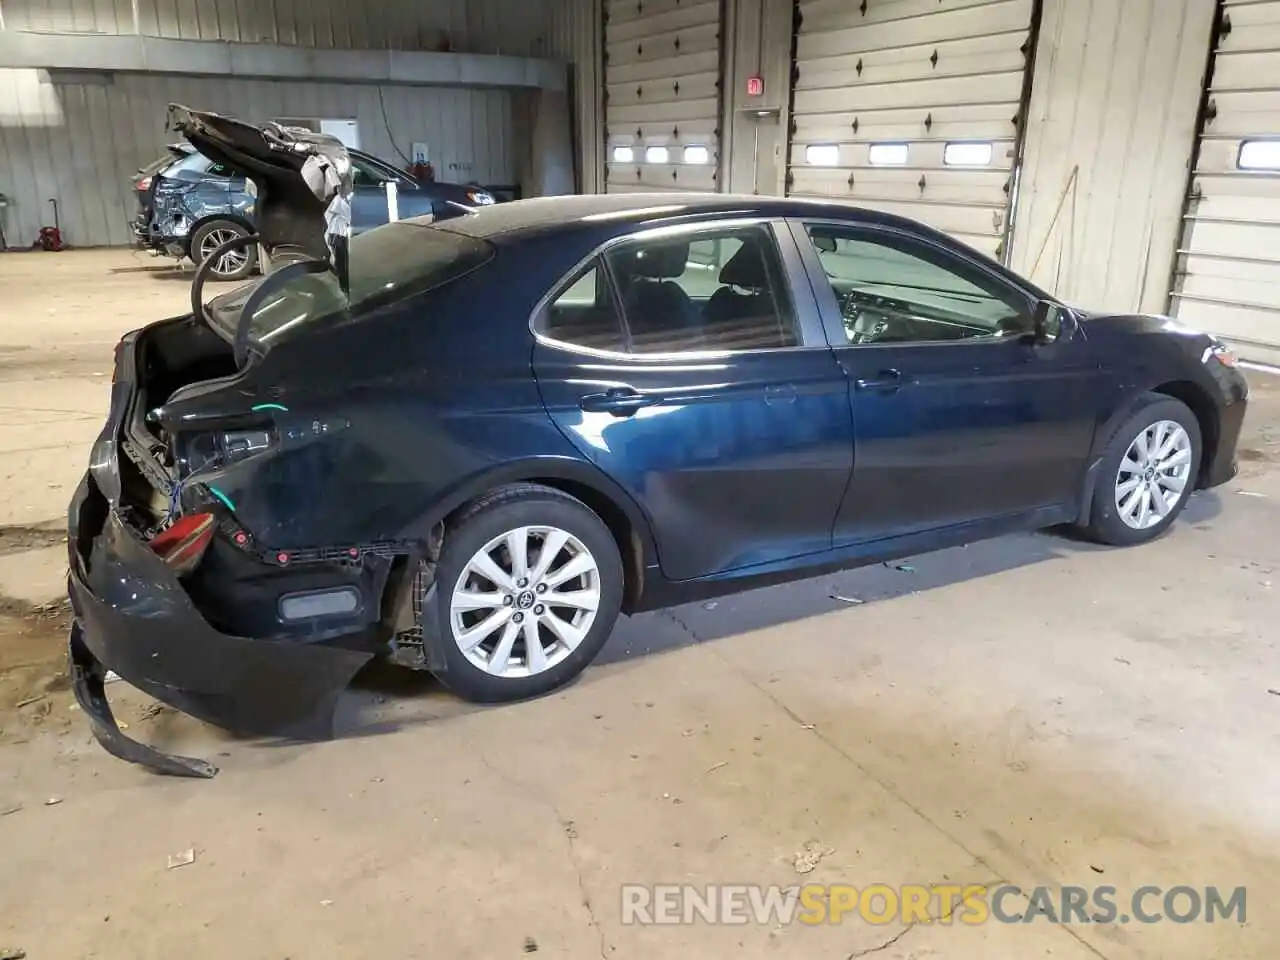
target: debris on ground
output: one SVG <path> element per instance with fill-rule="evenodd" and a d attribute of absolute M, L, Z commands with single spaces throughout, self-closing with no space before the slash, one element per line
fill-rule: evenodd
<path fill-rule="evenodd" d="M 1120 663 L 1124 665 L 1131 665 L 1131 663 L 1128 659 L 1121 657 L 1114 657 L 1115 662 Z"/>
<path fill-rule="evenodd" d="M 565 822 L 564 829 L 567 838 L 571 840 L 577 839 L 578 835 L 574 821 L 570 820 Z"/>
<path fill-rule="evenodd" d="M 720 761 L 707 769 L 706 773 L 709 774 L 728 765 L 728 761 Z"/>
<path fill-rule="evenodd" d="M 811 873 L 825 857 L 835 853 L 835 848 L 824 847 L 815 840 L 809 840 L 794 854 L 793 865 L 796 873 L 803 874 Z"/>
<path fill-rule="evenodd" d="M 1276 696 L 1280 696 L 1280 690 L 1272 688 L 1268 688 L 1267 693 Z"/>
<path fill-rule="evenodd" d="M 24 949 L 16 948 L 10 948 L 0 947 L 0 960 L 24 960 L 27 955 Z"/>
<path fill-rule="evenodd" d="M 535 939 L 531 936 L 527 936 L 524 940 L 523 949 L 525 953 L 533 953 L 538 951 L 538 945 Z"/>
<path fill-rule="evenodd" d="M 715 601 L 707 601 L 702 604 L 703 609 L 708 610 L 712 610 L 716 608 L 719 602 Z"/>
<path fill-rule="evenodd" d="M 138 718 L 139 722 L 151 719 L 160 715 L 170 708 L 161 703 L 155 703 L 148 706 L 140 712 Z"/>
<path fill-rule="evenodd" d="M 1255 498 L 1267 498 L 1267 494 L 1252 491 L 1242 490 L 1236 491 L 1238 495 Z"/>
<path fill-rule="evenodd" d="M 62 798 L 54 796 L 48 798 L 45 802 L 45 806 L 52 806 L 60 804 L 62 802 Z"/>
<path fill-rule="evenodd" d="M 830 594 L 831 599 L 854 605 L 860 605 L 866 602 L 858 597 L 847 596 L 835 593 Z"/>
<path fill-rule="evenodd" d="M 196 857 L 193 847 L 175 854 L 169 854 L 167 861 L 167 869 L 174 869 L 194 863 Z"/>
<path fill-rule="evenodd" d="M 16 708 L 22 708 L 39 702 L 45 699 L 44 693 L 36 696 L 31 697 L 18 701 L 15 705 Z"/>
<path fill-rule="evenodd" d="M 903 572 L 912 573 L 916 572 L 914 566 L 907 562 L 899 562 L 885 561 L 883 565 L 887 568 Z"/>
<path fill-rule="evenodd" d="M 21 811 L 23 809 L 23 805 L 19 803 L 8 807 L 0 808 L 0 817 L 8 816 Z"/>
<path fill-rule="evenodd" d="M 334 901 L 330 899 L 325 899 L 320 901 L 320 905 L 327 907 L 333 905 Z"/>
<path fill-rule="evenodd" d="M 1103 868 L 1097 866 L 1090 863 L 1090 869 L 1096 873 L 1101 874 L 1105 872 Z"/>

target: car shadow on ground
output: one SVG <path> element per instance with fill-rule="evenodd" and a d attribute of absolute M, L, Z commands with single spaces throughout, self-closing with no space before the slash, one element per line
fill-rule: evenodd
<path fill-rule="evenodd" d="M 1008 536 L 897 561 L 887 562 L 620 619 L 594 666 L 628 662 L 672 650 L 799 621 L 871 603 L 879 603 L 1074 555 L 1115 549 L 1091 543 L 1070 527 Z M 357 676 L 339 704 L 334 734 L 341 739 L 377 736 L 408 727 L 443 721 L 490 707 L 467 704 L 452 696 L 430 673 L 410 671 L 375 660 Z M 1222 511 L 1222 500 L 1216 492 L 1200 492 L 1192 498 L 1178 523 L 1196 526 L 1209 522 Z"/>

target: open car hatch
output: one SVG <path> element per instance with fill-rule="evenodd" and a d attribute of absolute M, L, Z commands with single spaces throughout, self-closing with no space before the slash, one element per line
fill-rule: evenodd
<path fill-rule="evenodd" d="M 335 137 L 272 122 L 260 126 L 210 112 L 198 111 L 179 104 L 168 105 L 168 127 L 177 131 L 201 154 L 247 176 L 256 194 L 254 217 L 267 271 L 273 261 L 304 259 L 328 260 L 345 274 L 345 258 L 336 249 L 344 246 L 350 230 L 351 161 L 345 146 Z"/>

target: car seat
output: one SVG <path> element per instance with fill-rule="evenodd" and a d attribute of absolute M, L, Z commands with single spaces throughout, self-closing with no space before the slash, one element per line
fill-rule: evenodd
<path fill-rule="evenodd" d="M 749 236 L 744 238 L 740 247 L 722 267 L 718 279 L 723 286 L 712 295 L 704 309 L 707 324 L 712 327 L 729 324 L 752 317 L 773 312 L 767 292 L 769 286 L 767 273 L 758 238 Z"/>
<path fill-rule="evenodd" d="M 623 301 L 624 310 L 633 336 L 674 333 L 678 335 L 696 331 L 701 321 L 700 314 L 687 292 L 672 280 L 685 274 L 689 256 L 689 242 L 675 242 L 664 244 L 648 244 L 629 253 L 620 268 L 627 280 Z"/>

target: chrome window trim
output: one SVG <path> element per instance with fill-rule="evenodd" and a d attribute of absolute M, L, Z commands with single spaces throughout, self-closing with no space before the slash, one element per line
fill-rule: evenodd
<path fill-rule="evenodd" d="M 785 218 L 773 216 L 754 216 L 715 220 L 708 220 L 650 228 L 613 237 L 596 247 L 564 274 L 536 304 L 528 319 L 528 327 L 536 342 L 581 355 L 603 359 L 637 362 L 668 362 L 687 360 L 714 360 L 729 357 L 806 350 L 830 350 L 829 344 L 800 342 L 791 346 L 731 350 L 654 353 L 639 353 L 602 350 L 560 340 L 539 331 L 538 324 L 552 303 L 584 275 L 587 267 L 598 259 L 604 264 L 604 256 L 612 248 L 624 243 L 666 239 L 692 233 L 714 232 L 743 227 L 762 226 L 770 230 L 777 250 L 782 277 L 793 312 L 797 339 L 803 341 L 805 332 L 800 315 L 802 308 L 796 301 L 797 295 L 781 244 L 781 233 L 788 232 Z"/>

